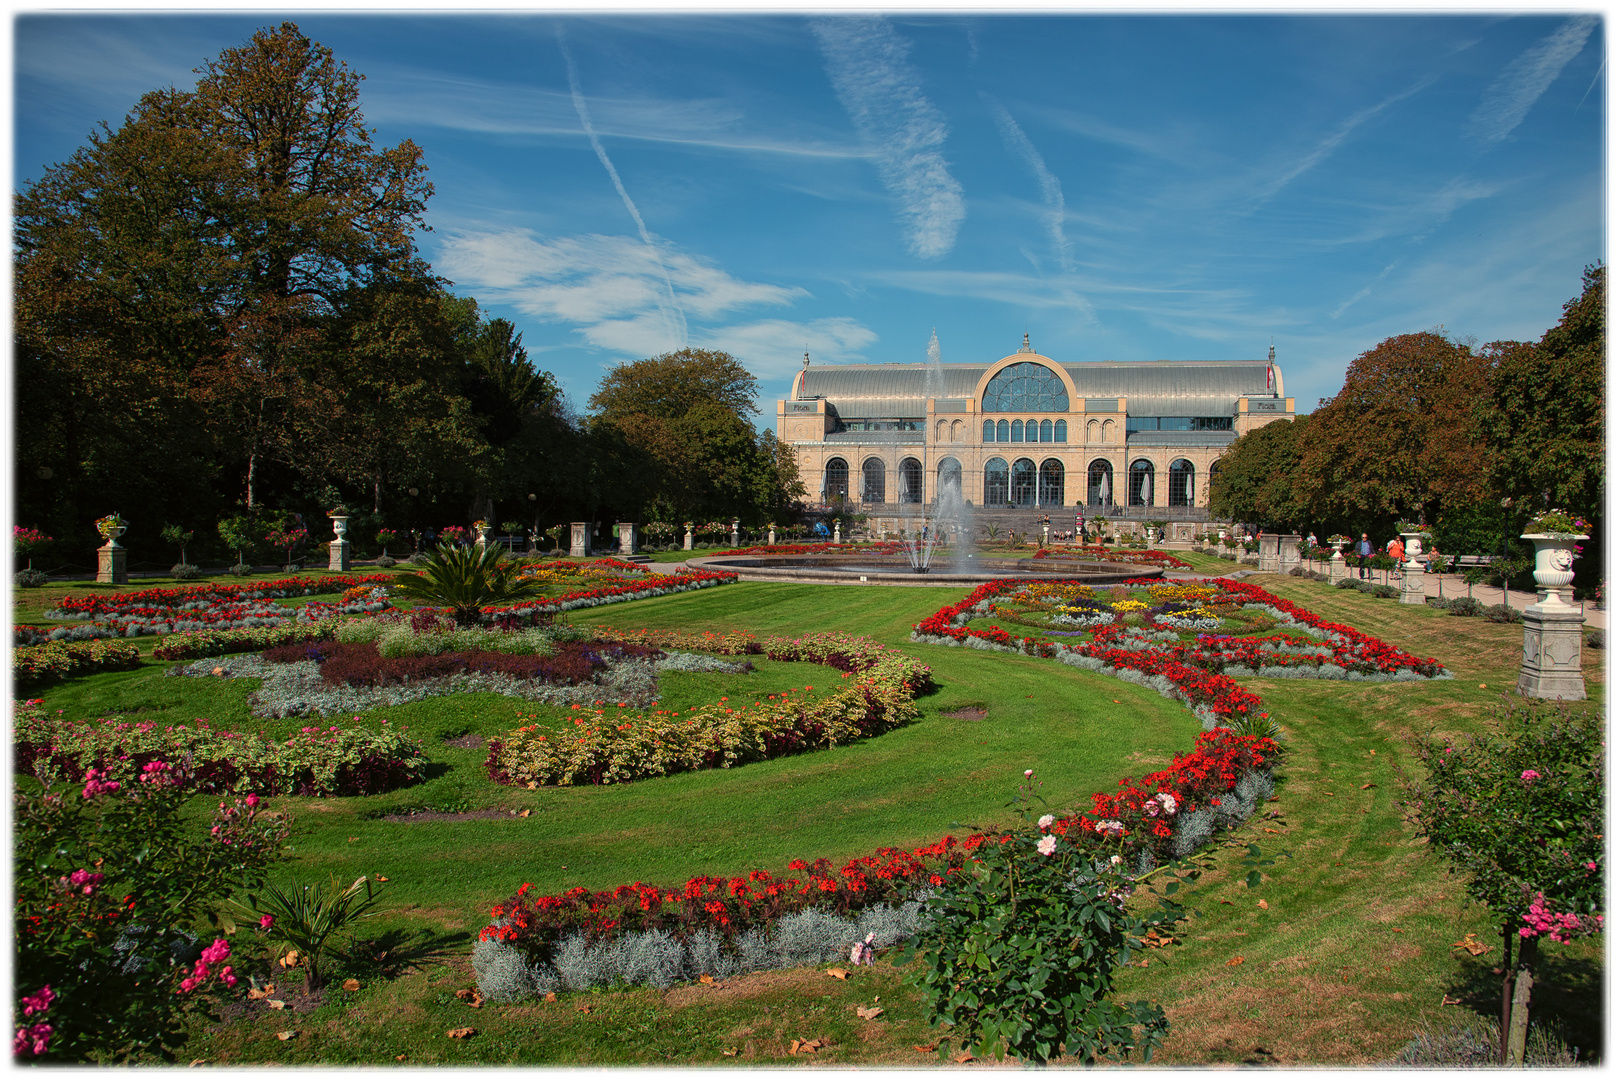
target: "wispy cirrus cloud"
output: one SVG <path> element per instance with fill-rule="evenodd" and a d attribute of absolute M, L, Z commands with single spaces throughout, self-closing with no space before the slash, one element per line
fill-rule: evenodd
<path fill-rule="evenodd" d="M 1587 15 L 1574 18 L 1514 59 L 1485 91 L 1479 105 L 1466 122 L 1468 133 L 1486 143 L 1499 142 L 1521 123 L 1527 113 L 1560 74 L 1566 64 L 1581 52 L 1590 33 L 1600 23 L 1597 16 Z"/>
<path fill-rule="evenodd" d="M 828 18 L 811 22 L 822 50 L 834 90 L 876 165 L 884 185 L 900 204 L 900 213 L 906 223 L 907 245 L 912 254 L 929 259 L 939 258 L 951 251 L 966 214 L 963 190 L 951 174 L 942 149 L 949 132 L 942 115 L 921 90 L 919 76 L 908 60 L 909 45 L 882 19 Z"/>
<path fill-rule="evenodd" d="M 1042 200 L 1046 208 L 1045 223 L 1057 261 L 1064 272 L 1071 272 L 1074 268 L 1069 243 L 1065 235 L 1065 200 L 1060 182 L 1050 171 L 1043 157 L 1009 111 L 997 100 L 984 93 L 981 95 L 1009 150 L 1024 160 L 1039 183 Z"/>
<path fill-rule="evenodd" d="M 732 323 L 725 320 L 750 308 L 789 305 L 808 296 L 807 290 L 739 280 L 715 265 L 654 238 L 652 246 L 629 236 L 584 235 L 545 238 L 525 229 L 502 231 L 466 231 L 444 237 L 433 263 L 459 285 L 475 291 L 481 303 L 507 305 L 531 319 L 570 326 L 587 345 L 636 359 L 691 345 L 724 349 L 736 355 L 751 370 L 776 376 L 789 372 L 807 346 L 817 359 L 832 363 L 858 359 L 859 350 L 876 340 L 875 334 L 852 318 L 825 318 L 804 322 L 768 319 Z M 665 282 L 689 317 L 701 323 L 689 329 L 689 342 L 674 340 L 663 314 Z"/>

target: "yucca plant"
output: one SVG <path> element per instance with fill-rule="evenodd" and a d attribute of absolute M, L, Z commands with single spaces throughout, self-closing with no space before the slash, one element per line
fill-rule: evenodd
<path fill-rule="evenodd" d="M 451 609 L 457 625 L 476 626 L 482 607 L 515 603 L 538 595 L 543 587 L 537 580 L 521 578 L 522 564 L 505 558 L 502 548 L 492 544 L 482 548 L 472 547 L 463 549 L 442 545 L 428 556 L 420 571 L 403 572 L 395 576 L 392 585 L 395 595 Z"/>
<path fill-rule="evenodd" d="M 272 940 L 281 942 L 297 952 L 305 973 L 306 988 L 311 991 L 320 987 L 324 980 L 321 968 L 325 944 L 332 935 L 351 926 L 359 920 L 380 913 L 370 910 L 380 899 L 381 894 L 368 877 L 362 876 L 344 888 L 334 875 L 325 884 L 284 886 L 269 882 L 257 893 L 249 893 L 245 901 L 227 900 L 222 916 L 226 931 L 234 930 L 234 924 L 256 925 Z"/>

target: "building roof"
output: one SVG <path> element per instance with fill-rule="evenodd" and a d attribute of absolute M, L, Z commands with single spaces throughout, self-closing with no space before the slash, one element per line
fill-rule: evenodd
<path fill-rule="evenodd" d="M 1276 366 L 1272 386 L 1266 387 L 1266 369 L 1272 366 L 1263 361 L 1177 361 L 1060 363 L 1036 353 L 1021 353 L 1011 357 L 1065 370 L 1077 389 L 1077 399 L 1069 402 L 1070 411 L 1082 411 L 1084 399 L 1127 398 L 1128 413 L 1139 416 L 1191 416 L 1234 415 L 1239 397 L 1282 397 L 1281 370 Z M 924 364 L 856 364 L 807 367 L 795 376 L 790 394 L 797 399 L 825 398 L 843 418 L 925 417 L 927 398 L 958 399 L 974 398 L 979 382 L 992 365 L 951 364 L 933 370 Z"/>

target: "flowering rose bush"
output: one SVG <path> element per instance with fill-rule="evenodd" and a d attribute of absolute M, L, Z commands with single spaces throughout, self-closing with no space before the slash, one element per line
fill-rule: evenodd
<path fill-rule="evenodd" d="M 207 1005 L 211 992 L 236 982 L 223 938 L 203 947 L 191 931 L 226 896 L 259 883 L 288 836 L 289 818 L 263 812 L 256 796 L 220 803 L 210 822 L 200 825 L 182 815 L 182 805 L 197 792 L 192 773 L 176 761 L 150 761 L 137 778 L 122 783 L 89 774 L 82 790 L 45 766 L 34 782 L 21 783 L 13 803 L 14 981 L 24 994 L 13 1050 L 20 1057 L 53 1061 L 109 1063 L 124 1060 L 170 1059 L 184 1037 L 184 1015 Z"/>
<path fill-rule="evenodd" d="M 133 645 L 114 641 L 58 642 L 49 642 L 13 648 L 12 669 L 14 684 L 21 689 L 43 685 L 79 675 L 138 668 L 141 663 L 138 649 Z"/>
<path fill-rule="evenodd" d="M 149 763 L 165 761 L 188 761 L 188 783 L 198 791 L 312 795 L 372 794 L 421 781 L 427 761 L 419 742 L 392 727 L 374 733 L 360 728 L 307 727 L 284 741 L 218 729 L 200 718 L 191 725 L 163 726 L 112 719 L 80 721 L 67 719 L 62 713 L 46 713 L 37 699 L 14 706 L 13 754 L 18 773 L 28 774 L 47 766 L 72 781 L 127 783 Z"/>
<path fill-rule="evenodd" d="M 731 644 L 735 654 L 762 654 L 772 659 L 818 662 L 841 668 L 845 685 L 818 698 L 773 693 L 768 700 L 733 708 L 726 700 L 682 713 L 657 709 L 649 713 L 598 710 L 574 718 L 574 730 L 560 733 L 532 724 L 490 744 L 486 767 L 496 782 L 535 785 L 543 784 L 614 783 L 705 768 L 721 768 L 845 743 L 902 726 L 917 715 L 912 699 L 931 683 L 928 669 L 912 658 L 887 650 L 874 642 L 836 633 L 795 639 L 738 640 Z M 629 644 L 717 651 L 711 638 L 692 645 L 690 634 L 616 636 L 609 629 L 599 636 Z"/>

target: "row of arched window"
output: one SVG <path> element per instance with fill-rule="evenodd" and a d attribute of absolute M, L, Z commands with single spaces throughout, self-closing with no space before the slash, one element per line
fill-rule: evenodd
<path fill-rule="evenodd" d="M 1008 421 L 1002 420 L 983 420 L 982 442 L 1039 443 L 1066 443 L 1068 436 L 1067 420 L 1049 420 L 1037 421 L 1033 419 Z"/>
<path fill-rule="evenodd" d="M 1123 501 L 1115 485 L 1112 462 L 1102 458 L 1092 461 L 1087 471 L 1084 501 L 1086 505 L 1192 506 L 1195 498 L 1195 465 L 1183 457 L 1169 463 L 1166 503 L 1158 502 L 1154 464 L 1145 459 L 1136 459 L 1129 467 Z M 1065 466 L 1053 457 L 1037 465 L 1028 457 L 1009 462 L 996 456 L 984 464 L 982 506 L 1059 506 L 1065 504 Z M 870 457 L 861 466 L 856 495 L 862 503 L 888 503 L 888 469 L 882 458 Z M 916 504 L 923 502 L 923 475 L 921 462 L 912 456 L 902 459 L 896 471 L 895 503 Z M 823 502 L 845 501 L 851 497 L 849 464 L 841 457 L 833 457 L 826 462 L 822 491 Z M 938 464 L 938 489 L 962 485 L 962 469 L 958 459 L 945 457 Z"/>

